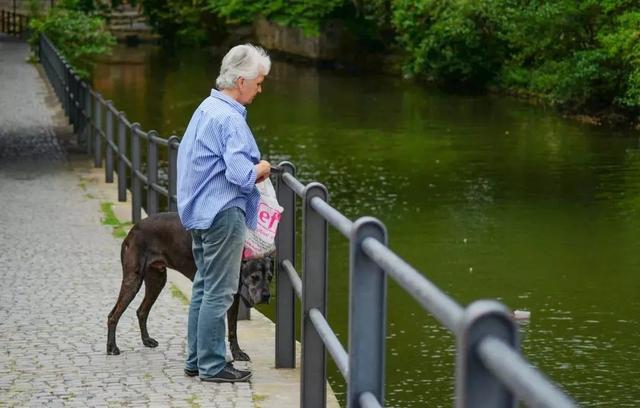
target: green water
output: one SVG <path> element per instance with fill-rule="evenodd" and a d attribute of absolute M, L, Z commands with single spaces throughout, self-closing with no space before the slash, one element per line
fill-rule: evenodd
<path fill-rule="evenodd" d="M 249 121 L 265 159 L 276 162 L 287 159 L 296 164 L 300 181 L 320 181 L 329 188 L 331 204 L 352 219 L 365 215 L 377 216 L 388 226 L 390 247 L 462 305 L 481 298 L 498 299 L 511 308 L 531 311 L 531 320 L 521 327 L 524 355 L 584 406 L 640 407 L 640 155 L 638 134 L 582 125 L 547 110 L 504 97 L 446 95 L 412 81 L 318 70 L 276 61 L 261 94 L 249 108 Z M 95 72 L 95 87 L 146 129 L 156 129 L 165 137 L 183 132 L 195 107 L 209 93 L 217 73 L 218 56 L 206 51 L 169 53 L 150 47 L 130 49 L 119 47 L 111 60 L 100 63 Z M 386 405 L 395 407 L 452 406 L 453 396 L 454 338 L 390 281 L 388 302 L 387 375 Z M 329 321 L 346 345 L 347 332 L 348 278 L 347 243 L 337 231 L 330 235 Z M 334 366 L 330 364 L 331 381 L 335 392 L 344 393 L 345 386 Z"/>

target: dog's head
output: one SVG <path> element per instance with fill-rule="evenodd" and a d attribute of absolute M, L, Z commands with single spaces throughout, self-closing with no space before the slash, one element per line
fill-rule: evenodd
<path fill-rule="evenodd" d="M 251 307 L 257 304 L 268 303 L 270 296 L 270 284 L 273 277 L 273 260 L 269 255 L 267 257 L 242 261 L 240 276 L 240 296 L 247 307 Z"/>

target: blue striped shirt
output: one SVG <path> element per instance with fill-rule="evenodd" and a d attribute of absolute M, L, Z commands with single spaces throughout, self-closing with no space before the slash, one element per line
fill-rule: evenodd
<path fill-rule="evenodd" d="M 179 146 L 177 166 L 177 190 L 178 212 L 183 225 L 188 229 L 206 229 L 211 226 L 216 215 L 224 209 L 238 207 L 244 211 L 247 226 L 252 229 L 256 228 L 258 207 L 260 195 L 255 185 L 256 177 L 255 165 L 260 161 L 260 152 L 246 121 L 246 108 L 232 98 L 216 90 L 212 90 L 211 95 L 204 100 L 194 112 Z"/>

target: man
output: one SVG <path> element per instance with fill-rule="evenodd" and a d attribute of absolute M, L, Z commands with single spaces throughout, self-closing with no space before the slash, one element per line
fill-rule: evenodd
<path fill-rule="evenodd" d="M 249 381 L 251 372 L 238 370 L 225 360 L 225 315 L 237 290 L 242 253 L 245 236 L 245 224 L 252 229 L 256 228 L 259 193 L 255 185 L 270 176 L 270 164 L 262 159 L 254 138 L 246 122 L 246 107 L 261 90 L 261 85 L 270 68 L 270 59 L 263 49 L 247 44 L 233 47 L 224 57 L 216 83 L 217 88 L 195 110 L 179 147 L 177 189 L 178 211 L 182 224 L 191 232 L 193 240 L 192 249 L 197 270 L 194 280 L 188 320 L 187 354 L 185 374 L 189 376 L 199 376 L 202 381 L 219 382 Z"/>

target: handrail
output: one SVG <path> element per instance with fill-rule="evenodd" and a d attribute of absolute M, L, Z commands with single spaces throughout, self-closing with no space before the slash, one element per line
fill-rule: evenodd
<path fill-rule="evenodd" d="M 488 336 L 478 343 L 478 354 L 484 364 L 490 368 L 493 374 L 500 378 L 505 384 L 509 384 L 509 388 L 515 391 L 517 397 L 531 407 L 573 407 L 574 403 L 564 394 L 555 387 L 538 371 L 532 368 L 528 362 L 519 354 L 501 340 Z"/>
<path fill-rule="evenodd" d="M 420 273 L 378 241 L 372 238 L 367 238 L 362 243 L 362 249 L 374 262 L 380 266 L 389 274 L 394 277 L 397 283 L 401 286 L 424 308 L 433 314 L 435 318 L 452 332 L 456 332 L 463 315 L 463 308 L 454 301 Z"/>
<path fill-rule="evenodd" d="M 341 232 L 345 237 L 349 237 L 353 223 L 353 222 L 327 203 L 327 202 L 318 197 L 314 197 L 311 201 L 311 207 L 324 217 L 330 224 Z"/>
<path fill-rule="evenodd" d="M 288 277 L 293 286 L 294 291 L 297 297 L 300 299 L 302 298 L 302 282 L 295 269 L 289 260 L 284 260 L 281 265 L 284 270 L 288 275 Z"/>
<path fill-rule="evenodd" d="M 323 342 L 332 356 L 339 370 L 346 380 L 348 377 L 348 355 L 341 343 L 339 341 L 335 334 L 322 314 L 318 309 L 312 308 L 309 312 L 310 317 Z"/>

